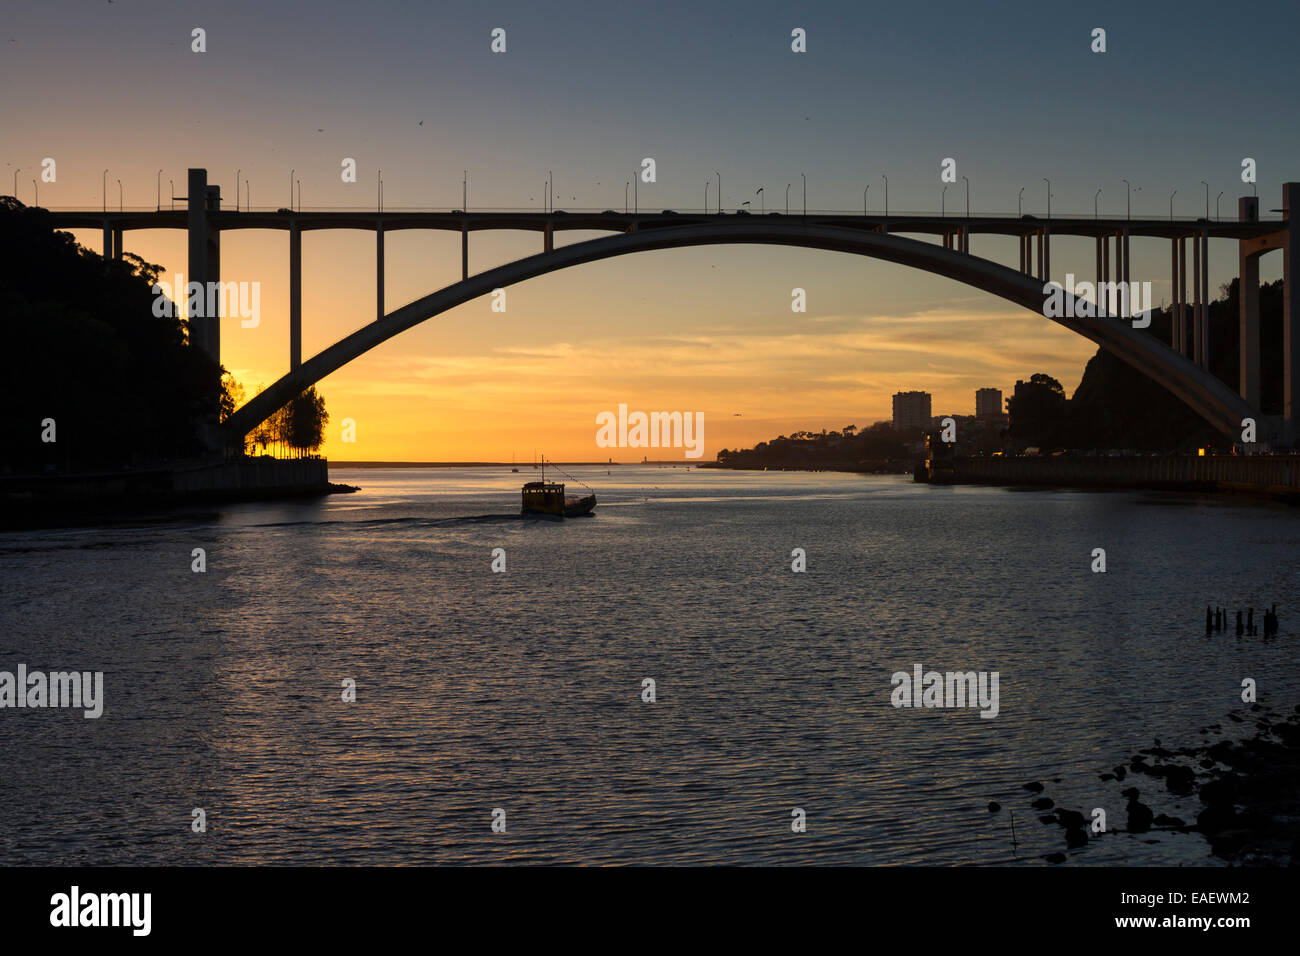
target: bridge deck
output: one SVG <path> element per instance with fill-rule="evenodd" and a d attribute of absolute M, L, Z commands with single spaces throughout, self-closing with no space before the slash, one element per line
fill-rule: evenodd
<path fill-rule="evenodd" d="M 1201 219 L 1127 219 L 1080 217 L 937 216 L 920 214 L 864 215 L 837 213 L 784 214 L 780 213 L 705 213 L 529 212 L 385 211 L 220 211 L 208 213 L 211 225 L 222 231 L 239 229 L 310 230 L 340 229 L 393 231 L 414 229 L 476 232 L 485 230 L 626 232 L 631 230 L 748 219 L 784 223 L 802 223 L 896 233 L 943 235 L 964 229 L 971 234 L 1021 236 L 1046 227 L 1056 236 L 1098 237 L 1128 230 L 1129 236 L 1173 239 L 1205 231 L 1211 238 L 1252 239 L 1275 234 L 1289 227 L 1287 218 L 1246 222 Z M 187 211 L 181 209 L 156 211 L 50 211 L 55 229 L 187 229 Z"/>

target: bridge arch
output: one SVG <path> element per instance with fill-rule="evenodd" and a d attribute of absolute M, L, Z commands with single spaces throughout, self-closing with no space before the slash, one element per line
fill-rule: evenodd
<path fill-rule="evenodd" d="M 475 298 L 536 277 L 591 262 L 647 251 L 703 245 L 752 244 L 797 246 L 866 256 L 945 276 L 1007 300 L 1042 315 L 1044 297 L 1040 280 L 992 261 L 911 238 L 836 225 L 771 222 L 739 216 L 733 220 L 701 222 L 641 229 L 567 245 L 478 273 L 414 301 L 354 331 L 301 364 L 239 408 L 222 426 L 226 443 L 235 448 L 249 432 L 303 390 L 392 337 Z M 1256 415 L 1247 402 L 1220 380 L 1150 335 L 1132 328 L 1129 322 L 1105 315 L 1094 318 L 1051 318 L 1055 322 L 1095 342 L 1165 387 L 1223 433 L 1239 431 L 1242 419 Z"/>

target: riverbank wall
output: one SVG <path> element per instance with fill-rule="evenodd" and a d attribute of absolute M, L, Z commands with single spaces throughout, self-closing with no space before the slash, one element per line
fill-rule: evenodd
<path fill-rule="evenodd" d="M 0 477 L 0 527 L 41 525 L 67 518 L 128 510 L 146 510 L 168 506 L 317 496 L 356 489 L 330 483 L 326 458 L 280 459 L 264 457 L 175 464 L 171 467 L 82 474 Z"/>
<path fill-rule="evenodd" d="M 1246 456 L 1018 457 L 979 457 L 951 459 L 952 473 L 945 483 L 967 483 L 1178 490 L 1256 495 L 1300 502 L 1300 455 L 1250 455 Z"/>

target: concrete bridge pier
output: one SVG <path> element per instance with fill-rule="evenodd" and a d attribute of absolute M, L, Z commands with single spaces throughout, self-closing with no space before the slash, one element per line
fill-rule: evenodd
<path fill-rule="evenodd" d="M 1239 394 L 1252 407 L 1258 409 L 1261 403 L 1261 375 L 1259 289 L 1259 251 L 1251 251 L 1245 241 L 1239 239 Z M 1258 222 L 1258 197 L 1239 197 L 1238 206 L 1239 222 Z"/>
<path fill-rule="evenodd" d="M 1205 286 L 1205 266 L 1201 236 L 1193 233 L 1192 240 L 1193 249 L 1192 262 L 1193 305 L 1192 312 L 1193 334 L 1193 362 L 1204 369 L 1208 364 L 1207 344 L 1207 303 L 1203 294 Z"/>
<path fill-rule="evenodd" d="M 210 214 L 220 212 L 220 187 L 208 185 L 206 169 L 190 168 L 188 173 L 187 215 L 188 235 L 188 282 L 196 282 L 206 291 L 209 282 L 220 282 L 220 231 L 211 221 Z M 197 343 L 215 362 L 220 363 L 220 316 L 195 315 L 189 317 L 191 333 Z M 178 298 L 184 298 L 183 293 L 177 292 Z"/>
<path fill-rule="evenodd" d="M 299 224 L 295 221 L 291 226 L 289 232 L 290 245 L 289 254 L 290 288 L 289 292 L 290 322 L 290 371 L 297 369 L 301 364 L 301 351 L 302 345 L 301 322 L 302 296 L 301 244 L 302 232 Z"/>
<path fill-rule="evenodd" d="M 461 245 L 462 259 L 462 279 L 468 279 L 469 275 L 468 246 L 468 224 L 462 221 L 461 237 L 462 241 Z"/>
<path fill-rule="evenodd" d="M 376 225 L 376 252 L 377 274 L 376 284 L 377 306 L 376 321 L 383 319 L 385 312 L 385 294 L 384 285 L 385 281 L 384 232 L 382 220 Z"/>
<path fill-rule="evenodd" d="M 1185 267 L 1185 258 L 1181 237 L 1174 237 L 1171 241 L 1171 288 L 1170 305 L 1171 327 L 1171 347 L 1180 355 L 1186 355 L 1186 339 L 1183 324 L 1182 305 L 1184 294 L 1183 272 Z"/>
<path fill-rule="evenodd" d="M 1300 382 L 1296 381 L 1300 373 L 1300 298 L 1296 291 L 1296 282 L 1300 280 L 1297 258 L 1300 253 L 1300 222 L 1294 215 L 1300 195 L 1300 182 L 1283 183 L 1283 214 L 1288 220 L 1282 236 L 1283 266 L 1283 278 L 1284 382 L 1284 440 L 1289 444 L 1300 438 Z"/>

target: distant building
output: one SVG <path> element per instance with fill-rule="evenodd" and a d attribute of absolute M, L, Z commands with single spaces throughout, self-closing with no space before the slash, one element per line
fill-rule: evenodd
<path fill-rule="evenodd" d="M 928 428 L 931 422 L 931 394 L 921 391 L 895 392 L 892 401 L 892 422 L 895 430 L 924 429 Z"/>
<path fill-rule="evenodd" d="M 975 391 L 976 400 L 975 417 L 986 424 L 997 425 L 1002 424 L 1005 420 L 1003 409 L 1002 390 L 994 388 L 980 388 Z"/>

